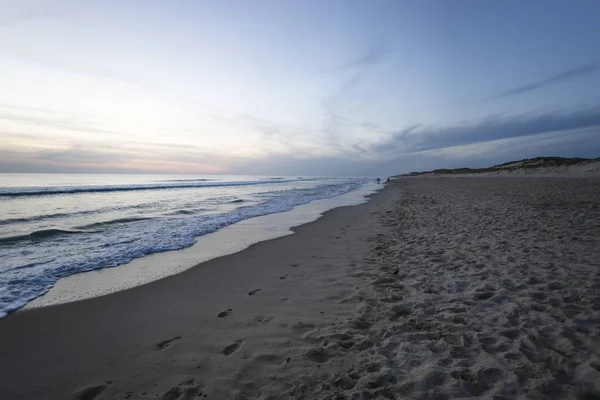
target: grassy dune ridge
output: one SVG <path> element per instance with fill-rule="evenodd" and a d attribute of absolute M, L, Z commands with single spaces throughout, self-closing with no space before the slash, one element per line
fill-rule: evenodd
<path fill-rule="evenodd" d="M 413 172 L 405 174 L 395 176 L 400 177 L 426 175 L 452 175 L 471 174 L 490 173 L 495 174 L 521 172 L 532 172 L 541 171 L 545 169 L 559 170 L 568 168 L 574 166 L 580 166 L 585 167 L 586 165 L 600 163 L 600 158 L 591 159 L 585 158 L 540 157 L 534 158 L 508 162 L 485 168 L 466 168 L 444 169 L 438 169 L 430 171 Z"/>

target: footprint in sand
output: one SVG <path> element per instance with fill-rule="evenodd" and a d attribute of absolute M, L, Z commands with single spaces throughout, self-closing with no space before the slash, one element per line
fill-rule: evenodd
<path fill-rule="evenodd" d="M 265 323 L 270 321 L 274 318 L 272 316 L 258 315 L 253 319 L 254 322 L 259 323 Z"/>
<path fill-rule="evenodd" d="M 324 363 L 329 360 L 329 357 L 325 349 L 321 347 L 316 347 L 309 350 L 305 353 L 305 357 L 310 360 L 318 364 Z"/>
<path fill-rule="evenodd" d="M 251 291 L 247 294 L 251 296 L 252 296 L 256 294 L 262 290 L 263 289 L 256 289 Z"/>
<path fill-rule="evenodd" d="M 156 350 L 164 350 L 170 347 L 180 340 L 182 338 L 181 336 L 177 336 L 170 339 L 165 340 L 160 342 L 155 345 Z"/>
<path fill-rule="evenodd" d="M 109 381 L 102 384 L 91 386 L 83 389 L 76 393 L 76 400 L 94 400 L 98 398 L 98 397 L 113 383 Z"/>
<path fill-rule="evenodd" d="M 232 312 L 232 309 L 230 308 L 225 310 L 217 314 L 218 317 L 221 318 L 229 316 Z"/>
<path fill-rule="evenodd" d="M 224 347 L 221 353 L 226 356 L 227 356 L 237 351 L 242 346 L 243 342 L 242 340 L 238 340 L 238 341 Z"/>
<path fill-rule="evenodd" d="M 201 390 L 204 386 L 203 384 L 197 384 L 195 380 L 191 378 L 191 380 L 184 382 L 177 386 L 171 388 L 162 396 L 161 400 L 189 400 L 201 397 L 206 397 L 206 394 L 203 394 Z"/>
<path fill-rule="evenodd" d="M 480 292 L 475 294 L 473 297 L 473 299 L 483 301 L 488 299 L 494 296 L 495 293 L 486 291 L 482 292 Z"/>

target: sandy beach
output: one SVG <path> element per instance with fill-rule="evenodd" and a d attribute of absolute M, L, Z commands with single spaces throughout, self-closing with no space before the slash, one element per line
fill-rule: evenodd
<path fill-rule="evenodd" d="M 483 397 L 497 400 L 523 398 L 600 399 L 600 178 L 490 177 L 486 178 L 401 178 L 376 194 L 365 204 L 331 210 L 317 221 L 295 228 L 295 234 L 260 243 L 238 253 L 209 261 L 180 274 L 122 292 L 73 303 L 17 312 L 0 321 L 0 399 L 9 399 L 305 399 L 445 399 Z"/>

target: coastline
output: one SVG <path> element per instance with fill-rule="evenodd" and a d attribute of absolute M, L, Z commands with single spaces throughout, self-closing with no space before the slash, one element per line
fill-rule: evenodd
<path fill-rule="evenodd" d="M 194 245 L 181 249 L 149 254 L 122 265 L 75 274 L 58 280 L 46 294 L 28 303 L 22 310 L 66 303 L 106 295 L 146 284 L 184 271 L 209 260 L 242 251 L 253 244 L 293 234 L 293 228 L 317 220 L 325 212 L 334 208 L 361 204 L 367 201 L 369 196 L 382 189 L 382 185 L 366 183 L 339 196 L 315 200 L 309 203 L 297 205 L 291 210 L 247 219 L 220 229 L 218 231 L 197 237 Z"/>
<path fill-rule="evenodd" d="M 255 244 L 240 252 L 203 263 L 180 274 L 114 294 L 72 303 L 19 312 L 0 321 L 0 397 L 15 399 L 99 399 L 286 398 L 292 399 L 455 398 L 482 397 L 498 399 L 527 398 L 591 399 L 600 397 L 600 255 L 596 250 L 600 229 L 600 178 L 533 178 L 399 179 L 361 205 L 331 209 L 319 220 L 294 228 L 295 234 Z"/>
<path fill-rule="evenodd" d="M 5 229 L 1 232 L 0 285 L 3 289 L 0 298 L 0 318 L 49 292 L 53 288 L 66 288 L 68 293 L 59 293 L 50 303 L 63 297 L 68 301 L 101 294 L 145 283 L 196 265 L 195 255 L 186 258 L 184 266 L 175 257 L 161 258 L 158 265 L 145 266 L 133 261 L 149 255 L 190 248 L 196 243 L 198 238 L 255 217 L 291 211 L 297 206 L 329 198 L 339 198 L 368 182 L 363 178 L 247 178 L 223 177 L 217 180 L 170 178 L 166 175 L 146 176 L 136 179 L 132 176 L 99 176 L 39 174 L 18 185 L 1 173 L 0 199 L 5 213 L 0 223 Z M 91 271 L 106 270 L 112 266 L 131 273 L 117 276 L 112 281 L 104 279 L 109 273 L 91 274 L 82 279 L 61 279 Z M 225 250 L 214 246 L 218 255 L 238 250 L 240 246 Z M 96 287 L 90 282 L 103 279 L 104 287 Z M 202 261 L 214 255 L 207 252 L 197 259 Z M 253 238 L 243 237 L 241 242 L 252 242 Z M 66 287 L 65 282 L 74 282 L 73 288 Z M 138 188 L 146 190 L 141 197 Z"/>
<path fill-rule="evenodd" d="M 309 328 L 295 318 L 310 309 L 321 316 L 321 323 L 329 325 L 338 305 L 325 304 L 311 295 L 307 297 L 306 290 L 311 291 L 314 278 L 328 279 L 322 268 L 333 248 L 337 248 L 337 256 L 346 260 L 357 250 L 340 239 L 343 235 L 362 238 L 361 230 L 348 229 L 357 219 L 370 223 L 371 210 L 386 199 L 382 190 L 372 195 L 368 202 L 360 205 L 334 208 L 315 221 L 293 228 L 295 234 L 257 243 L 240 252 L 210 260 L 180 273 L 163 279 L 108 295 L 75 302 L 20 311 L 0 320 L 0 397 L 15 399 L 42 398 L 46 399 L 89 398 L 86 387 L 110 398 L 125 397 L 125 392 L 136 392 L 138 398 L 158 398 L 180 384 L 182 377 L 199 372 L 215 358 L 222 357 L 232 365 L 220 364 L 230 375 L 240 357 L 224 357 L 223 348 L 253 334 L 263 325 L 279 331 L 281 337 L 288 337 L 290 329 L 302 331 Z M 229 384 L 220 389 L 215 380 L 212 398 L 220 398 L 231 391 Z M 232 308 L 232 314 L 220 319 L 218 314 Z M 276 327 L 269 323 L 276 315 L 278 320 Z M 244 345 L 246 350 L 253 347 L 246 339 Z M 362 251 L 366 253 L 368 245 L 365 241 Z M 248 294 L 257 289 L 262 289 L 253 296 Z M 255 343 L 257 351 L 264 345 Z M 259 334 L 254 340 L 263 340 Z M 269 356 L 258 355 L 259 360 Z"/>

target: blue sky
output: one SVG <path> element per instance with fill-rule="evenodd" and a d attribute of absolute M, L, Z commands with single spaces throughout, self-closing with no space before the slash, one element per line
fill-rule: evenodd
<path fill-rule="evenodd" d="M 13 1 L 0 1 L 0 172 L 152 172 L 253 174 L 386 175 L 436 167 L 481 166 L 515 159 L 544 155 L 599 157 L 600 153 L 600 4 L 597 0 L 517 1 L 400 1 L 285 1 Z"/>

